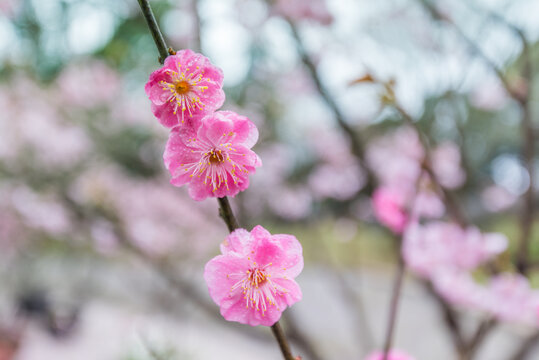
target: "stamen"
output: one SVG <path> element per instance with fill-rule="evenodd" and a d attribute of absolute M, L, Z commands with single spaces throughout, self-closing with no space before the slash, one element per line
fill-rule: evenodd
<path fill-rule="evenodd" d="M 261 267 L 255 267 L 244 272 L 232 274 L 227 274 L 227 278 L 235 278 L 239 280 L 231 287 L 230 292 L 231 294 L 240 289 L 245 296 L 246 308 L 253 308 L 261 312 L 263 317 L 269 306 L 277 306 L 276 296 L 283 296 L 287 291 L 286 289 L 272 282 L 271 275 L 267 272 L 267 268 L 272 265 L 271 263 Z"/>
<path fill-rule="evenodd" d="M 178 81 L 175 85 L 175 89 L 177 93 L 181 95 L 185 94 L 189 92 L 191 87 L 189 83 L 185 81 Z"/>
<path fill-rule="evenodd" d="M 241 178 L 238 175 L 238 169 L 240 174 L 248 174 L 249 172 L 244 165 L 237 164 L 229 155 L 237 150 L 233 148 L 231 143 L 221 143 L 217 146 L 200 139 L 189 144 L 192 153 L 196 153 L 200 156 L 199 161 L 191 163 L 183 163 L 180 166 L 184 173 L 189 172 L 191 177 L 195 176 L 203 178 L 203 183 L 209 187 L 214 192 L 223 187 L 229 190 L 229 183 L 238 184 Z"/>

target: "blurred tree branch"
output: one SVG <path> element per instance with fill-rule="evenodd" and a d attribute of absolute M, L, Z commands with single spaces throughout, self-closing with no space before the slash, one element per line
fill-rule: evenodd
<path fill-rule="evenodd" d="M 344 115 L 332 96 L 323 84 L 318 74 L 315 63 L 308 53 L 299 34 L 297 27 L 291 19 L 284 17 L 290 27 L 296 46 L 297 51 L 303 63 L 315 85 L 317 90 L 321 97 L 333 114 L 338 125 L 350 142 L 351 151 L 355 156 L 361 168 L 366 172 L 367 180 L 367 186 L 361 190 L 370 196 L 377 185 L 377 180 L 375 175 L 370 168 L 366 161 L 364 145 L 358 134 L 346 120 Z"/>
<path fill-rule="evenodd" d="M 536 345 L 539 340 L 539 331 L 535 331 L 532 335 L 528 337 L 510 358 L 510 360 L 523 360 L 527 359 L 529 354 Z"/>
<path fill-rule="evenodd" d="M 382 360 L 388 360 L 390 351 L 392 347 L 394 331 L 396 322 L 399 300 L 401 296 L 403 283 L 406 267 L 401 251 L 398 251 L 398 257 L 396 271 L 389 312 L 388 324 L 387 325 L 385 339 L 383 347 L 383 356 Z M 401 244 L 402 242 L 402 237 L 398 243 Z"/>
<path fill-rule="evenodd" d="M 529 251 L 535 211 L 534 186 L 535 179 L 534 170 L 535 130 L 533 125 L 530 102 L 531 92 L 533 81 L 533 70 L 529 44 L 522 30 L 506 21 L 502 16 L 491 12 L 486 12 L 491 19 L 501 23 L 515 33 L 522 45 L 522 57 L 524 62 L 522 76 L 526 82 L 524 90 L 514 87 L 508 80 L 505 74 L 457 24 L 448 16 L 442 13 L 429 0 L 419 0 L 419 2 L 434 20 L 445 22 L 451 26 L 458 35 L 467 45 L 473 54 L 482 60 L 496 75 L 511 98 L 515 100 L 521 107 L 521 128 L 522 148 L 521 152 L 524 165 L 528 174 L 529 184 L 527 189 L 522 196 L 523 203 L 520 218 L 520 235 L 517 256 L 517 268 L 520 273 L 526 274 L 530 267 Z"/>

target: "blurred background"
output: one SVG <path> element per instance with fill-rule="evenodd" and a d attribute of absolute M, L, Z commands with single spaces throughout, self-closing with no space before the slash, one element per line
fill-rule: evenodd
<path fill-rule="evenodd" d="M 296 352 L 307 359 L 360 359 L 383 344 L 394 272 L 399 252 L 395 236 L 376 222 L 370 198 L 378 182 L 400 182 L 420 141 L 403 116 L 408 115 L 429 141 L 436 171 L 443 176 L 469 220 L 482 230 L 506 234 L 511 245 L 498 261 L 506 269 L 515 270 L 514 260 L 520 229 L 524 194 L 539 187 L 538 158 L 522 155 L 523 137 L 537 137 L 539 71 L 539 2 L 532 0 L 382 0 L 155 0 L 150 2 L 169 46 L 199 50 L 224 71 L 225 108 L 246 115 L 259 127 L 260 139 L 254 149 L 263 160 L 248 189 L 231 201 L 242 226 L 249 229 L 259 223 L 274 233 L 293 233 L 303 245 L 306 267 L 298 279 L 305 298 L 288 311 L 284 321 Z M 224 322 L 208 295 L 202 276 L 203 266 L 217 251 L 228 230 L 219 217 L 215 199 L 194 203 L 183 188 L 172 187 L 161 159 L 168 134 L 153 117 L 143 88 L 151 72 L 159 67 L 157 51 L 136 0 L 0 0 L 0 360 L 69 359 L 135 360 L 164 359 L 277 359 L 280 355 L 268 331 Z M 405 278 L 394 343 L 420 360 L 458 359 L 444 321 L 444 308 L 411 272 Z M 474 358 L 488 360 L 539 358 L 536 318 L 533 325 L 510 321 L 493 328 Z M 456 306 L 465 334 L 486 316 L 476 309 Z M 531 257 L 539 258 L 539 231 L 531 228 Z M 532 273 L 529 277 L 532 288 L 539 287 L 539 278 Z M 519 357 L 518 350 L 528 343 L 527 357 Z"/>

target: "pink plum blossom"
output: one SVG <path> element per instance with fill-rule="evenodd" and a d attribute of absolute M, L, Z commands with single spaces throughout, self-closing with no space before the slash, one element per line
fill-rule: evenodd
<path fill-rule="evenodd" d="M 222 70 L 212 64 L 207 58 L 202 55 L 186 49 L 166 58 L 163 67 L 152 73 L 145 87 L 145 91 L 152 103 L 152 111 L 162 125 L 170 127 L 185 123 L 186 119 L 191 125 L 202 117 L 215 111 L 223 104 L 225 97 L 222 87 L 223 75 Z"/>
<path fill-rule="evenodd" d="M 388 355 L 386 359 L 389 360 L 416 360 L 411 356 L 402 351 L 393 349 L 391 350 L 390 350 Z M 364 359 L 367 360 L 383 360 L 384 358 L 384 352 L 382 351 L 376 351 L 371 353 Z"/>
<path fill-rule="evenodd" d="M 257 226 L 250 232 L 244 229 L 239 229 L 230 234 L 221 245 L 221 253 L 206 264 L 204 273 L 204 277 L 209 289 L 209 293 L 214 302 L 220 306 L 221 313 L 226 320 L 235 321 L 253 326 L 259 325 L 270 326 L 277 322 L 285 308 L 302 299 L 301 289 L 294 279 L 303 269 L 302 247 L 299 242 L 294 236 L 285 234 L 272 235 L 261 226 Z"/>
<path fill-rule="evenodd" d="M 219 111 L 202 119 L 196 135 L 190 127 L 176 127 L 171 131 L 164 155 L 165 164 L 172 176 L 171 183 L 176 186 L 189 185 L 189 194 L 195 200 L 199 201 L 209 197 L 235 196 L 249 186 L 249 174 L 253 173 L 257 167 L 261 166 L 261 160 L 251 149 L 258 139 L 258 131 L 255 125 L 245 117 L 229 111 Z"/>
<path fill-rule="evenodd" d="M 462 228 L 457 224 L 438 221 L 422 225 L 414 223 L 408 227 L 404 236 L 403 249 L 403 256 L 408 266 L 419 275 L 425 277 L 430 277 L 438 271 L 447 269 L 472 270 L 482 263 L 503 252 L 507 246 L 507 240 L 504 235 L 496 233 L 483 234 L 475 227 Z"/>
<path fill-rule="evenodd" d="M 372 199 L 372 203 L 375 215 L 379 222 L 387 227 L 396 234 L 399 234 L 403 232 L 408 221 L 408 216 L 405 210 L 405 199 L 402 193 L 393 189 L 381 187 L 374 192 Z"/>

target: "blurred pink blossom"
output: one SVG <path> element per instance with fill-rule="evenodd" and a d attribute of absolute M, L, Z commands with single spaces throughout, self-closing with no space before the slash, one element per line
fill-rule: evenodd
<path fill-rule="evenodd" d="M 412 194 L 407 202 L 411 204 L 411 213 L 414 218 L 438 218 L 444 215 L 445 210 L 445 206 L 436 191 L 435 184 L 433 184 L 430 177 L 425 174 L 419 179 L 418 189 L 416 194 Z"/>
<path fill-rule="evenodd" d="M 96 249 L 100 252 L 106 254 L 110 254 L 117 250 L 119 245 L 119 241 L 114 231 L 114 226 L 110 223 L 101 219 L 94 222 L 91 226 L 90 232 L 94 240 Z"/>
<path fill-rule="evenodd" d="M 67 167 L 72 166 L 81 160 L 91 149 L 91 142 L 87 135 L 81 127 L 67 122 L 62 123 L 60 115 L 55 110 L 50 107 L 38 102 L 34 104 L 31 108 L 22 111 L 19 117 L 20 123 L 19 127 L 21 132 L 20 134 L 23 144 L 28 145 L 33 151 L 37 165 L 44 168 L 51 167 Z"/>
<path fill-rule="evenodd" d="M 407 264 L 414 272 L 423 277 L 430 277 L 438 271 L 447 269 L 470 270 L 475 268 L 482 263 L 505 251 L 508 242 L 504 235 L 496 233 L 482 234 L 476 227 L 461 228 L 458 224 L 437 221 L 422 225 L 415 223 L 408 227 L 404 236 L 403 249 L 403 256 Z"/>
<path fill-rule="evenodd" d="M 152 103 L 152 111 L 162 125 L 169 127 L 173 127 L 188 120 L 190 125 L 196 127 L 196 122 L 202 117 L 211 113 L 221 107 L 225 99 L 225 95 L 222 89 L 223 75 L 222 70 L 211 63 L 207 57 L 187 49 L 178 51 L 176 55 L 168 56 L 165 60 L 163 67 L 152 73 L 145 87 L 145 91 Z"/>
<path fill-rule="evenodd" d="M 464 271 L 451 268 L 453 269 L 439 269 L 431 274 L 431 280 L 437 292 L 445 299 L 452 304 L 460 306 L 476 308 L 485 299 L 486 293 L 486 289 L 475 281 L 469 272 Z"/>
<path fill-rule="evenodd" d="M 351 164 L 347 166 L 338 166 L 329 164 L 325 164 L 317 167 L 309 176 L 308 183 L 313 192 L 314 195 L 320 198 L 334 198 L 340 200 L 346 200 L 351 198 L 363 187 L 365 180 L 361 171 L 356 164 Z"/>
<path fill-rule="evenodd" d="M 372 204 L 374 211 L 376 217 L 380 223 L 388 227 L 392 231 L 397 234 L 401 234 L 404 230 L 408 221 L 408 216 L 405 208 L 406 204 L 406 200 L 401 192 L 387 187 L 379 187 L 374 193 L 372 197 Z"/>
<path fill-rule="evenodd" d="M 48 195 L 40 194 L 27 187 L 22 186 L 17 188 L 12 192 L 11 197 L 13 208 L 21 215 L 22 219 L 28 227 L 44 231 L 52 235 L 59 235 L 67 233 L 71 228 L 71 221 L 70 214 L 66 208 L 52 195 Z"/>
<path fill-rule="evenodd" d="M 539 303 L 539 291 L 531 289 L 527 278 L 519 274 L 505 273 L 495 275 L 486 286 L 475 281 L 468 272 L 455 270 L 438 271 L 432 279 L 436 289 L 445 299 L 453 304 L 473 308 L 487 313 L 502 321 L 516 322 L 535 326 L 539 325 L 536 314 Z"/>
<path fill-rule="evenodd" d="M 391 351 L 390 349 L 388 356 L 387 355 L 387 360 L 415 360 L 413 357 L 402 351 L 394 349 L 392 349 Z M 371 353 L 364 359 L 367 360 L 383 360 L 384 358 L 384 353 L 381 351 L 376 351 Z"/>
<path fill-rule="evenodd" d="M 285 234 L 272 235 L 261 226 L 257 226 L 250 232 L 244 229 L 239 229 L 230 234 L 221 245 L 221 254 L 206 263 L 204 275 L 210 295 L 216 304 L 220 306 L 221 313 L 226 320 L 235 321 L 253 326 L 260 325 L 270 326 L 278 321 L 286 307 L 291 306 L 302 298 L 301 289 L 294 279 L 303 269 L 302 247 L 294 236 Z"/>
<path fill-rule="evenodd" d="M 75 105 L 88 109 L 100 106 L 114 103 L 114 100 L 119 98 L 121 89 L 121 83 L 119 75 L 113 69 L 109 67 L 103 62 L 94 60 L 90 60 L 85 62 L 77 64 L 72 64 L 63 70 L 57 80 L 61 95 L 64 101 L 71 106 Z"/>
<path fill-rule="evenodd" d="M 269 196 L 267 191 L 264 193 L 267 198 L 268 204 L 272 211 L 280 217 L 289 221 L 302 219 L 308 216 L 312 210 L 312 197 L 309 191 L 305 188 L 298 186 L 294 187 L 283 185 L 272 189 L 271 196 Z"/>
<path fill-rule="evenodd" d="M 461 156 L 459 148 L 456 144 L 449 142 L 445 142 L 436 147 L 431 154 L 431 164 L 437 180 L 442 186 L 451 189 L 457 188 L 464 183 L 466 176 L 465 172 L 461 167 Z"/>
<path fill-rule="evenodd" d="M 174 127 L 171 132 L 164 155 L 165 165 L 172 175 L 171 183 L 176 186 L 189 185 L 189 195 L 195 200 L 199 201 L 209 197 L 235 196 L 249 186 L 249 175 L 255 172 L 256 167 L 261 166 L 261 161 L 257 154 L 251 150 L 258 139 L 258 131 L 255 125 L 245 117 L 229 111 L 218 111 L 202 119 L 201 124 L 195 134 L 191 128 L 181 127 Z"/>
<path fill-rule="evenodd" d="M 192 258 L 205 255 L 215 244 L 211 240 L 219 237 L 222 232 L 213 204 L 201 204 L 195 208 L 186 194 L 169 185 L 165 179 L 146 180 L 130 177 L 118 168 L 101 165 L 90 169 L 79 177 L 70 190 L 70 196 L 82 206 L 106 209 L 117 217 L 120 225 L 124 229 L 126 237 L 125 241 L 129 241 L 147 254 L 153 256 L 161 256 L 172 255 Z M 104 221 L 92 224 L 92 235 L 97 249 L 105 253 L 113 252 L 117 246 L 117 235 L 114 230 L 114 224 Z"/>
<path fill-rule="evenodd" d="M 487 293 L 484 300 L 477 305 L 482 309 L 489 312 L 502 321 L 506 321 L 526 323 L 530 323 L 535 325 L 539 324 L 536 317 L 536 310 L 539 305 L 539 291 L 531 289 L 528 279 L 520 274 L 506 273 L 502 273 L 492 278 L 487 288 Z"/>
<path fill-rule="evenodd" d="M 491 78 L 490 80 L 479 82 L 477 86 L 472 91 L 470 95 L 470 103 L 477 108 L 489 111 L 494 111 L 502 109 L 507 103 L 509 98 L 507 93 L 503 86 L 498 79 Z"/>
<path fill-rule="evenodd" d="M 91 147 L 91 141 L 81 127 L 65 118 L 58 110 L 55 100 L 50 94 L 42 89 L 34 82 L 23 76 L 14 75 L 16 80 L 10 89 L 0 88 L 0 104 L 3 113 L 0 117 L 0 132 L 4 135 L 0 144 L 0 158 L 14 166 L 24 156 L 24 162 L 31 161 L 33 167 L 47 172 L 69 167 L 78 162 L 88 153 Z M 27 106 L 28 97 L 32 98 L 32 106 Z"/>
<path fill-rule="evenodd" d="M 261 191 L 266 192 L 267 188 L 282 184 L 286 177 L 292 171 L 294 163 L 290 160 L 294 155 L 294 150 L 285 144 L 281 143 L 270 143 L 266 142 L 261 144 L 260 148 L 257 152 L 264 161 L 264 172 L 257 172 L 253 177 L 253 182 L 257 182 L 257 186 L 261 187 Z"/>
<path fill-rule="evenodd" d="M 22 248 L 25 239 L 27 235 L 27 230 L 24 226 L 19 216 L 14 212 L 6 198 L 0 190 L 0 253 L 2 256 L 2 260 L 0 263 L 0 267 L 6 263 L 12 256 L 16 254 L 17 248 Z"/>
<path fill-rule="evenodd" d="M 307 140 L 318 157 L 325 162 L 334 165 L 349 165 L 357 161 L 353 154 L 351 153 L 349 140 L 340 133 L 337 129 L 329 127 L 317 127 L 308 132 Z"/>
<path fill-rule="evenodd" d="M 488 211 L 495 212 L 503 211 L 509 208 L 514 205 L 518 198 L 518 197 L 513 194 L 503 187 L 497 185 L 493 185 L 484 189 L 481 194 L 481 199 L 483 204 Z"/>
<path fill-rule="evenodd" d="M 410 198 L 415 195 L 417 186 L 417 180 L 421 173 L 421 162 L 424 156 L 424 151 L 414 130 L 407 127 L 401 127 L 395 131 L 387 134 L 374 140 L 369 143 L 366 153 L 367 162 L 378 178 L 382 186 L 390 187 L 396 191 L 402 192 L 405 198 Z"/>
<path fill-rule="evenodd" d="M 15 0 L 1 0 L 0 3 L 0 13 L 9 18 L 13 18 L 17 12 L 22 2 Z"/>

